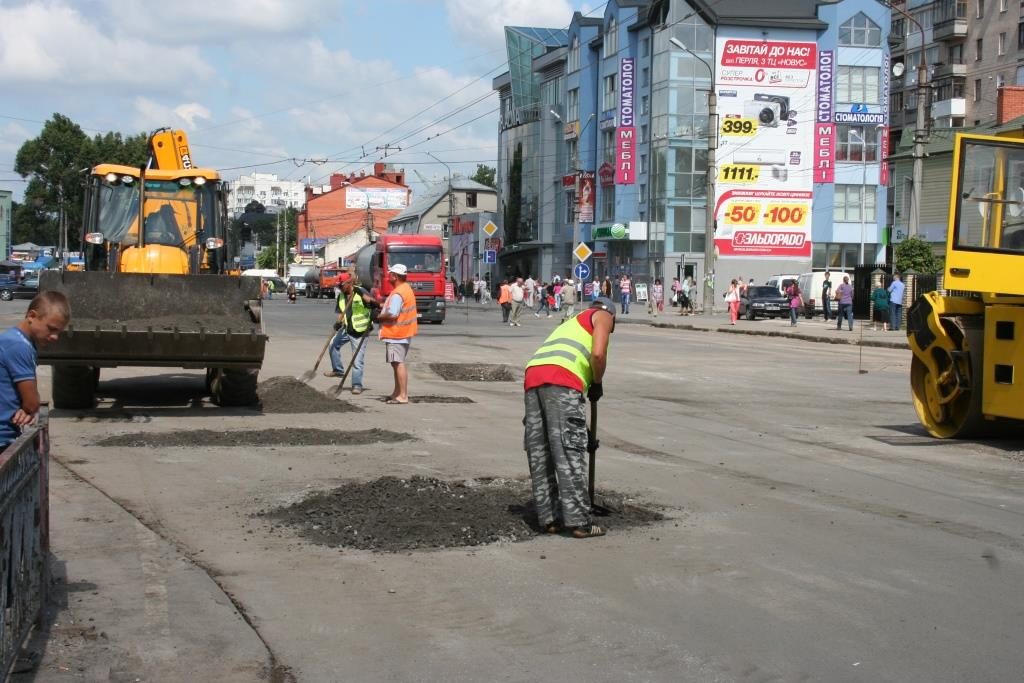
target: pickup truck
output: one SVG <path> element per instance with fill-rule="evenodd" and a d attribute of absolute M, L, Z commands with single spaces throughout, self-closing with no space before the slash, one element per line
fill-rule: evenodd
<path fill-rule="evenodd" d="M 17 298 L 30 299 L 34 297 L 38 292 L 39 282 L 39 271 L 35 271 L 27 273 L 24 279 L 20 282 L 13 278 L 0 279 L 0 300 L 5 301 L 10 301 Z"/>

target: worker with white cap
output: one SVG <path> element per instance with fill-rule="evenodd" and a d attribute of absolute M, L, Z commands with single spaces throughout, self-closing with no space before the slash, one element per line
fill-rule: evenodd
<path fill-rule="evenodd" d="M 388 269 L 388 280 L 393 289 L 387 299 L 379 316 L 381 327 L 380 337 L 385 343 L 387 362 L 391 364 L 394 374 L 395 388 L 387 400 L 387 404 L 405 404 L 409 402 L 408 391 L 408 373 L 406 362 L 412 339 L 418 332 L 416 299 L 412 289 L 407 282 L 407 267 L 399 262 Z"/>

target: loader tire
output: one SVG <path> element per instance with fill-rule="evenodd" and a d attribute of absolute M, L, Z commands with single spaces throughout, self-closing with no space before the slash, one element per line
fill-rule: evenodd
<path fill-rule="evenodd" d="M 98 380 L 98 374 L 97 369 L 87 366 L 74 366 L 56 365 L 53 370 L 53 378 L 52 391 L 54 407 L 60 409 L 90 409 L 95 407 L 95 393 Z"/>
<path fill-rule="evenodd" d="M 221 369 L 213 370 L 210 382 L 211 396 L 214 403 L 223 407 L 255 405 L 258 401 L 257 386 L 258 370 L 252 369 Z"/>

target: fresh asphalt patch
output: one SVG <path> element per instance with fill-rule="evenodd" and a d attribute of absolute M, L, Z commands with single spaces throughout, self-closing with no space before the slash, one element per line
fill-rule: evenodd
<path fill-rule="evenodd" d="M 352 412 L 364 412 L 362 408 L 324 393 L 293 377 L 277 376 L 268 379 L 258 385 L 257 392 L 263 413 L 291 414 L 304 413 Z"/>
<path fill-rule="evenodd" d="M 158 433 L 140 432 L 115 435 L 96 441 L 94 445 L 104 447 L 136 447 L 141 448 L 198 447 L 341 446 L 404 442 L 414 439 L 413 435 L 374 428 L 354 431 L 323 430 L 310 428 L 278 428 L 258 430 L 195 430 Z"/>
<path fill-rule="evenodd" d="M 478 546 L 492 543 L 529 540 L 545 533 L 538 526 L 528 482 L 504 479 L 481 479 L 450 481 L 418 476 L 406 479 L 387 476 L 368 482 L 349 482 L 329 491 L 317 493 L 295 504 L 258 513 L 277 529 L 288 528 L 314 543 L 332 547 L 387 552 L 401 552 Z M 596 522 L 611 529 L 611 533 L 652 524 L 666 519 L 660 512 L 639 505 L 622 494 L 606 491 L 595 496 L 611 511 L 609 515 L 595 518 Z"/>
<path fill-rule="evenodd" d="M 517 377 L 511 366 L 500 364 L 445 363 L 430 363 L 429 368 L 446 381 L 452 381 L 505 382 L 512 382 L 517 381 Z"/>

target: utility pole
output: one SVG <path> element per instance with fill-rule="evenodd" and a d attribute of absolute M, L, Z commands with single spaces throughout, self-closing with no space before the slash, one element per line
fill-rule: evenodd
<path fill-rule="evenodd" d="M 710 81 L 708 93 L 708 143 L 707 168 L 705 242 L 704 264 L 705 276 L 703 286 L 702 309 L 704 315 L 710 315 L 713 309 L 714 298 L 715 254 L 714 248 L 715 224 L 715 198 L 716 154 L 718 143 L 717 97 L 715 89 L 714 71 L 708 62 L 696 54 L 675 37 L 670 37 L 669 42 L 674 46 L 688 53 L 703 63 L 708 70 Z"/>
<path fill-rule="evenodd" d="M 280 276 L 282 275 L 281 258 L 281 216 L 278 212 L 275 217 L 275 226 L 276 230 L 275 239 L 275 268 Z"/>
<path fill-rule="evenodd" d="M 449 165 L 435 156 L 431 152 L 426 152 L 426 154 L 446 167 L 448 174 L 448 215 L 446 223 L 447 229 L 444 236 L 447 252 L 447 245 L 448 235 L 450 235 L 451 225 L 454 219 L 455 204 L 455 200 L 453 192 L 452 179 L 452 172 Z"/>

